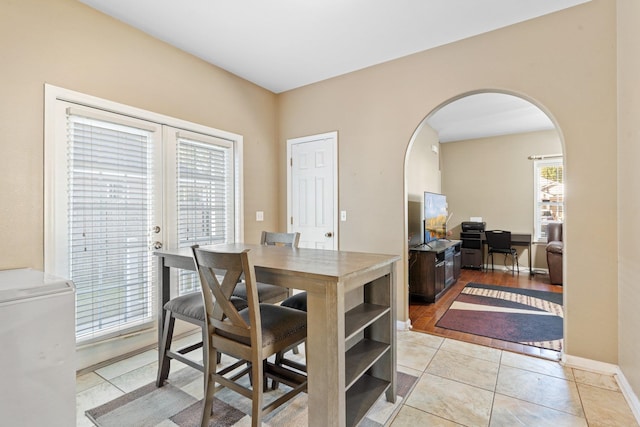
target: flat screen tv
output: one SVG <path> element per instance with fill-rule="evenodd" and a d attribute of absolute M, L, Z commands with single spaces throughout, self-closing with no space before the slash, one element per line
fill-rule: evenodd
<path fill-rule="evenodd" d="M 446 227 L 448 214 L 446 196 L 442 194 L 428 192 L 424 192 L 424 243 L 428 243 L 435 240 L 446 238 Z"/>

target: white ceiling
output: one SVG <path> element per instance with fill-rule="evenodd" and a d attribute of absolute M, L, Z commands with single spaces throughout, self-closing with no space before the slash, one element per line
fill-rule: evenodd
<path fill-rule="evenodd" d="M 554 129 L 555 125 L 543 111 L 528 101 L 515 96 L 499 93 L 481 93 L 467 96 L 447 104 L 434 113 L 427 119 L 427 123 L 438 133 L 440 142 L 448 142 L 495 136 Z"/>
<path fill-rule="evenodd" d="M 278 93 L 296 88 L 520 22 L 590 1 L 584 0 L 214 0 L 78 0 L 88 5 L 157 38 L 269 90 Z"/>

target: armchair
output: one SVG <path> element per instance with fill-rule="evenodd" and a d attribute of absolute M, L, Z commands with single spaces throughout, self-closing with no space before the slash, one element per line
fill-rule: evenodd
<path fill-rule="evenodd" d="M 549 272 L 550 283 L 556 285 L 563 285 L 563 238 L 562 223 L 549 223 L 547 230 L 547 240 L 546 253 Z"/>

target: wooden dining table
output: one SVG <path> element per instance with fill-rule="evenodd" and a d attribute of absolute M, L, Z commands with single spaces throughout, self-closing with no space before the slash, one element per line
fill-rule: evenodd
<path fill-rule="evenodd" d="M 258 281 L 300 290 L 307 291 L 307 328 L 306 359 L 308 375 L 308 426 L 355 426 L 383 393 L 389 402 L 396 401 L 396 316 L 395 309 L 396 263 L 401 257 L 394 255 L 257 245 L 238 243 L 203 246 L 213 251 L 234 252 L 249 249 Z M 189 248 L 155 251 L 158 267 L 159 329 L 164 325 L 164 305 L 170 298 L 172 286 L 172 269 L 196 270 Z M 159 330 L 159 342 L 163 331 Z"/>

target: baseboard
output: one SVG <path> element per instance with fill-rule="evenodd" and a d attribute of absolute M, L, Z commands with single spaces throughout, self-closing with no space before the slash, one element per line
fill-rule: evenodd
<path fill-rule="evenodd" d="M 412 328 L 410 319 L 408 319 L 405 321 L 397 320 L 396 323 L 396 329 L 400 331 L 404 331 L 411 330 Z"/>
<path fill-rule="evenodd" d="M 618 366 L 617 369 L 618 372 L 615 377 L 618 384 L 626 400 L 629 405 L 638 424 L 640 424 L 640 401 L 628 382 L 626 378 Z"/>
<path fill-rule="evenodd" d="M 635 393 L 618 365 L 611 364 L 563 354 L 561 362 L 564 366 L 594 372 L 610 375 L 613 375 L 636 420 L 640 425 L 640 401 Z"/>
<path fill-rule="evenodd" d="M 561 360 L 561 363 L 565 366 L 589 371 L 599 373 L 610 375 L 615 375 L 619 373 L 619 369 L 617 365 L 612 364 L 579 357 L 575 356 L 571 356 L 563 353 Z"/>

